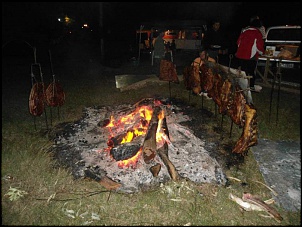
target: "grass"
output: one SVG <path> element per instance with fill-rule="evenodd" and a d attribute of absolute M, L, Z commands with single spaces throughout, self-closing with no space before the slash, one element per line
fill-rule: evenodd
<path fill-rule="evenodd" d="M 243 182 L 231 181 L 227 187 L 220 187 L 210 184 L 196 184 L 186 181 L 175 182 L 171 181 L 160 187 L 134 194 L 122 194 L 107 190 L 95 181 L 87 179 L 74 180 L 69 170 L 59 165 L 52 158 L 50 150 L 53 142 L 48 138 L 48 133 L 60 123 L 77 121 L 82 115 L 84 106 L 115 105 L 136 102 L 143 98 L 159 95 L 163 97 L 169 97 L 168 83 L 151 84 L 141 89 L 122 92 L 115 88 L 114 77 L 101 77 L 102 71 L 89 72 L 73 69 L 69 80 L 63 78 L 62 82 L 66 93 L 66 103 L 60 108 L 61 114 L 60 120 L 56 115 L 57 108 L 52 109 L 53 118 L 52 125 L 46 131 L 44 116 L 38 117 L 36 121 L 37 130 L 34 129 L 33 118 L 28 114 L 26 102 L 16 107 L 12 103 L 2 106 L 12 108 L 2 110 L 2 159 L 1 170 L 2 224 L 7 225 L 96 225 L 135 226 L 178 225 L 182 226 L 199 225 L 259 225 L 301 225 L 300 212 L 289 212 L 273 204 L 284 219 L 280 224 L 273 219 L 259 216 L 262 212 L 244 212 L 240 210 L 238 205 L 228 198 L 229 192 L 241 197 L 243 192 L 247 191 L 268 200 L 272 196 L 270 190 L 255 181 L 264 182 L 256 161 L 250 151 L 242 164 L 232 167 L 226 171 L 227 176 L 238 178 Z M 270 124 L 268 118 L 270 90 L 265 88 L 259 93 L 253 93 L 254 103 L 257 109 L 259 133 L 262 138 L 274 140 L 287 140 L 300 141 L 300 99 L 298 95 L 282 92 L 279 110 L 279 118 L 277 126 L 275 123 L 276 109 L 272 110 Z M 191 96 L 190 102 L 188 102 L 188 93 L 181 84 L 171 84 L 173 97 L 187 102 L 197 110 L 201 108 L 200 96 Z M 12 202 L 7 194 L 10 188 L 16 188 L 27 193 Z M 233 127 L 233 140 L 239 138 L 243 130 Z M 229 132 L 230 120 L 224 119 L 224 138 Z M 205 107 L 214 113 L 214 106 L 211 100 L 206 100 Z M 208 124 L 209 131 L 221 121 L 219 117 Z M 50 108 L 47 109 L 48 120 L 50 115 Z M 28 97 L 26 91 L 21 95 Z M 86 76 L 85 80 L 79 78 Z"/>

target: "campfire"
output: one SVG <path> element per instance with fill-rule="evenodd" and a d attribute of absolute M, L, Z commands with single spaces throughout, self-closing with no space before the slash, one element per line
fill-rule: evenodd
<path fill-rule="evenodd" d="M 108 189 L 130 193 L 149 188 L 171 180 L 177 181 L 183 178 L 198 183 L 208 182 L 222 185 L 226 184 L 226 178 L 218 162 L 210 156 L 205 147 L 205 142 L 194 135 L 193 131 L 180 123 L 192 120 L 189 116 L 185 115 L 179 107 L 163 100 L 148 98 L 140 101 L 133 105 L 123 105 L 111 107 L 86 108 L 84 117 L 78 122 L 65 126 L 61 134 L 57 134 L 54 147 L 56 156 L 59 160 L 72 169 L 73 175 L 77 178 L 88 177 L 98 181 Z"/>

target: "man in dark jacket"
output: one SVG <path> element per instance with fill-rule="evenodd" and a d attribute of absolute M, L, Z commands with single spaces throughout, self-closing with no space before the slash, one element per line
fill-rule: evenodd
<path fill-rule="evenodd" d="M 208 51 L 209 56 L 213 58 L 217 61 L 217 57 L 219 53 L 219 50 L 221 50 L 226 47 L 226 37 L 224 33 L 220 28 L 220 22 L 217 20 L 215 20 L 212 25 L 209 29 L 205 34 L 203 42 L 204 42 L 204 46 Z"/>

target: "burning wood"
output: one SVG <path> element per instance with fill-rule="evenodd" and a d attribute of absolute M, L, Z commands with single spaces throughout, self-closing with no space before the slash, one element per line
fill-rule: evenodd
<path fill-rule="evenodd" d="M 145 163 L 149 164 L 152 158 L 153 160 L 154 156 L 155 158 L 157 145 L 156 140 L 156 135 L 158 126 L 158 122 L 159 118 L 158 115 L 160 114 L 161 108 L 158 106 L 154 108 L 153 114 L 151 120 L 149 124 L 150 125 L 144 142 L 142 150 L 143 152 L 143 156 Z"/>
<path fill-rule="evenodd" d="M 199 183 L 206 182 L 225 185 L 226 181 L 225 175 L 217 161 L 210 156 L 204 147 L 204 142 L 193 134 L 191 130 L 178 123 L 191 120 L 188 116 L 184 115 L 179 107 L 169 104 L 165 105 L 163 100 L 146 99 L 132 106 L 124 105 L 111 107 L 91 108 L 86 108 L 85 114 L 82 120 L 67 128 L 72 129 L 72 133 L 64 133 L 56 138 L 56 146 L 57 154 L 66 155 L 60 159 L 73 168 L 73 173 L 76 178 L 83 177 L 93 178 L 111 190 L 118 190 L 124 192 L 136 192 L 143 187 L 151 187 L 170 180 L 177 180 L 183 178 Z M 109 120 L 108 112 L 111 116 Z"/>
<path fill-rule="evenodd" d="M 151 174 L 152 172 L 153 177 L 157 177 L 158 176 L 161 169 L 161 166 L 158 162 L 157 164 L 151 167 L 150 168 Z"/>

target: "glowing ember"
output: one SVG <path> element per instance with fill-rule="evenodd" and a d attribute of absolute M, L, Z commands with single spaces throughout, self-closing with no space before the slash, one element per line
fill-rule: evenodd
<path fill-rule="evenodd" d="M 123 116 L 119 119 L 115 119 L 114 116 L 110 116 L 110 121 L 106 127 L 110 133 L 110 137 L 107 143 L 108 147 L 106 150 L 109 151 L 115 148 L 121 144 L 125 144 L 130 143 L 137 137 L 146 135 L 150 121 L 152 117 L 153 111 L 152 107 L 148 106 L 141 106 L 131 113 L 125 116 Z M 126 167 L 130 167 L 135 168 L 136 164 L 142 153 L 142 148 L 132 157 L 124 160 L 119 160 L 117 165 L 121 168 Z M 156 136 L 156 141 L 162 144 L 163 138 L 163 133 L 161 129 L 162 121 L 165 116 L 163 109 L 158 116 L 159 121 L 158 122 L 158 126 Z M 116 133 L 122 130 L 127 132 L 125 134 L 122 138 Z"/>

